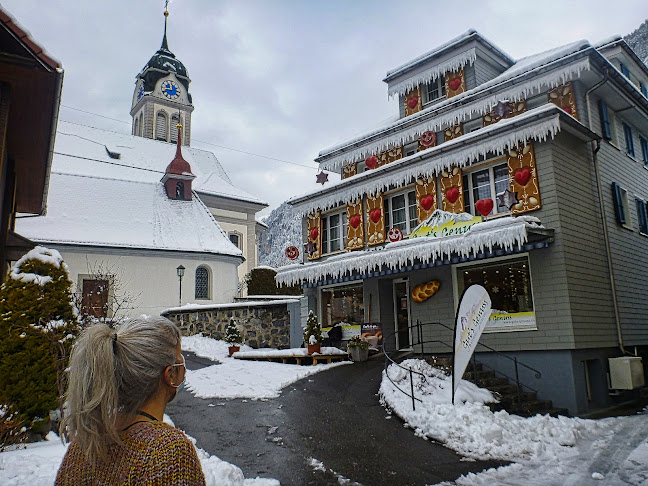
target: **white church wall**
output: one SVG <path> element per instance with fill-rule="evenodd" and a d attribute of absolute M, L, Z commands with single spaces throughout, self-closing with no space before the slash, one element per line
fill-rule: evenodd
<path fill-rule="evenodd" d="M 117 300 L 123 300 L 124 292 L 134 299 L 130 309 L 120 310 L 122 314 L 133 317 L 143 314 L 158 315 L 162 310 L 178 305 L 180 287 L 176 269 L 180 264 L 186 268 L 182 283 L 182 305 L 189 303 L 214 304 L 232 302 L 237 290 L 237 268 L 239 259 L 205 254 L 117 249 L 88 249 L 80 247 L 50 245 L 60 251 L 69 268 L 70 278 L 76 286 L 81 285 L 84 276 L 95 273 L 99 269 L 111 275 L 114 285 L 110 291 Z M 196 269 L 200 266 L 207 267 L 209 272 L 209 299 L 195 299 L 195 281 Z"/>

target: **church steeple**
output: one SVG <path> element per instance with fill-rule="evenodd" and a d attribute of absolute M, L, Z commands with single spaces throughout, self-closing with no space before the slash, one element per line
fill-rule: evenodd
<path fill-rule="evenodd" d="M 188 200 L 192 200 L 192 182 L 196 176 L 192 173 L 190 165 L 183 157 L 181 146 L 182 146 L 181 137 L 182 125 L 177 123 L 177 144 L 175 157 L 167 167 L 164 175 L 161 180 L 165 187 L 167 195 L 170 199 Z"/>
<path fill-rule="evenodd" d="M 168 0 L 165 5 L 164 16 L 164 31 L 161 47 L 150 59 L 136 78 L 136 84 L 130 113 L 132 117 L 132 135 L 175 143 L 177 139 L 175 127 L 180 123 L 184 128 L 182 139 L 185 145 L 189 145 L 191 137 L 191 115 L 194 109 L 189 91 L 190 78 L 184 65 L 168 48 L 167 27 L 169 13 L 167 8 Z"/>

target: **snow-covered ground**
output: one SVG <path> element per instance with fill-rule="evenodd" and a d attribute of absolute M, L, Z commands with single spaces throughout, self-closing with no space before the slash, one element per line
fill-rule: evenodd
<path fill-rule="evenodd" d="M 60 464 L 67 448 L 55 433 L 50 432 L 46 441 L 31 444 L 27 444 L 26 448 L 0 453 L 0 486 L 44 486 L 53 484 Z M 245 479 L 241 469 L 234 465 L 224 461 L 215 456 L 211 456 L 203 450 L 197 447 L 197 451 L 208 486 L 279 486 L 279 481 L 265 478 Z M 165 415 L 165 421 L 173 425 L 171 419 Z M 189 437 L 195 444 L 195 440 Z"/>
<path fill-rule="evenodd" d="M 400 417 L 420 436 L 441 442 L 470 459 L 496 459 L 512 461 L 511 465 L 461 477 L 453 483 L 440 483 L 446 486 L 451 484 L 466 485 L 522 485 L 560 486 L 569 485 L 635 485 L 648 486 L 648 414 L 596 420 L 538 415 L 528 418 L 522 418 L 503 411 L 494 413 L 484 404 L 493 400 L 490 393 L 463 379 L 459 385 L 454 407 L 451 403 L 452 379 L 421 360 L 407 360 L 401 364 L 423 373 L 425 378 L 414 374 L 415 395 L 422 400 L 413 412 L 411 398 L 399 391 L 383 372 L 380 394 L 383 405 Z M 409 373 L 392 364 L 388 370 L 389 376 L 401 390 L 410 390 Z"/>
<path fill-rule="evenodd" d="M 182 338 L 182 350 L 194 352 L 198 356 L 209 358 L 220 363 L 197 370 L 188 370 L 186 386 L 195 396 L 202 398 L 230 398 L 269 399 L 278 397 L 283 388 L 301 379 L 321 371 L 325 371 L 333 367 L 352 363 L 346 362 L 305 366 L 258 361 L 239 360 L 228 357 L 228 343 L 197 335 Z M 239 353 L 246 354 L 252 353 L 271 354 L 277 350 L 267 350 L 257 351 L 247 346 L 242 346 Z M 289 350 L 299 354 L 299 350 Z"/>

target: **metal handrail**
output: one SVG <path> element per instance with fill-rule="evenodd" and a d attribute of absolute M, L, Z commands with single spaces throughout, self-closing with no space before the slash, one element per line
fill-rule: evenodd
<path fill-rule="evenodd" d="M 415 401 L 423 402 L 422 400 L 414 396 L 413 374 L 418 374 L 425 380 L 425 375 L 408 367 L 403 366 L 395 361 L 389 354 L 385 348 L 385 344 L 392 336 L 396 337 L 398 330 L 383 336 L 382 350 L 385 357 L 385 361 L 384 370 L 387 377 L 396 389 L 412 398 L 412 406 L 415 411 Z M 473 372 L 476 372 L 476 363 L 506 378 L 515 382 L 517 389 L 517 398 L 518 410 L 521 410 L 521 399 L 522 387 L 537 393 L 538 391 L 519 381 L 518 364 L 534 372 L 536 379 L 540 379 L 542 375 L 540 371 L 517 360 L 517 357 L 512 357 L 504 353 L 498 351 L 482 343 L 476 343 L 489 350 L 514 362 L 515 370 L 515 378 L 511 377 L 504 373 L 489 366 L 477 361 L 474 353 L 472 358 L 473 364 Z M 408 330 L 413 337 L 415 336 L 411 329 L 416 328 L 416 336 L 417 342 L 412 341 L 412 346 L 418 345 L 421 346 L 421 352 L 416 354 L 425 355 L 424 345 L 436 343 L 447 347 L 452 350 L 453 346 L 441 340 L 423 340 L 423 326 L 439 325 L 454 332 L 454 329 L 439 322 L 421 323 L 417 320 L 415 325 L 408 326 Z M 409 372 L 410 376 L 410 382 L 411 394 L 403 390 L 396 385 L 389 375 L 388 370 L 389 362 Z"/>

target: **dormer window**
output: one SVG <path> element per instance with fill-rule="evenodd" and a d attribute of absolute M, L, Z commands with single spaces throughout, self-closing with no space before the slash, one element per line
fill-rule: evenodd
<path fill-rule="evenodd" d="M 441 98 L 445 98 L 446 94 L 445 80 L 445 76 L 439 76 L 438 78 L 423 85 L 423 104 L 425 105 L 434 101 Z"/>

